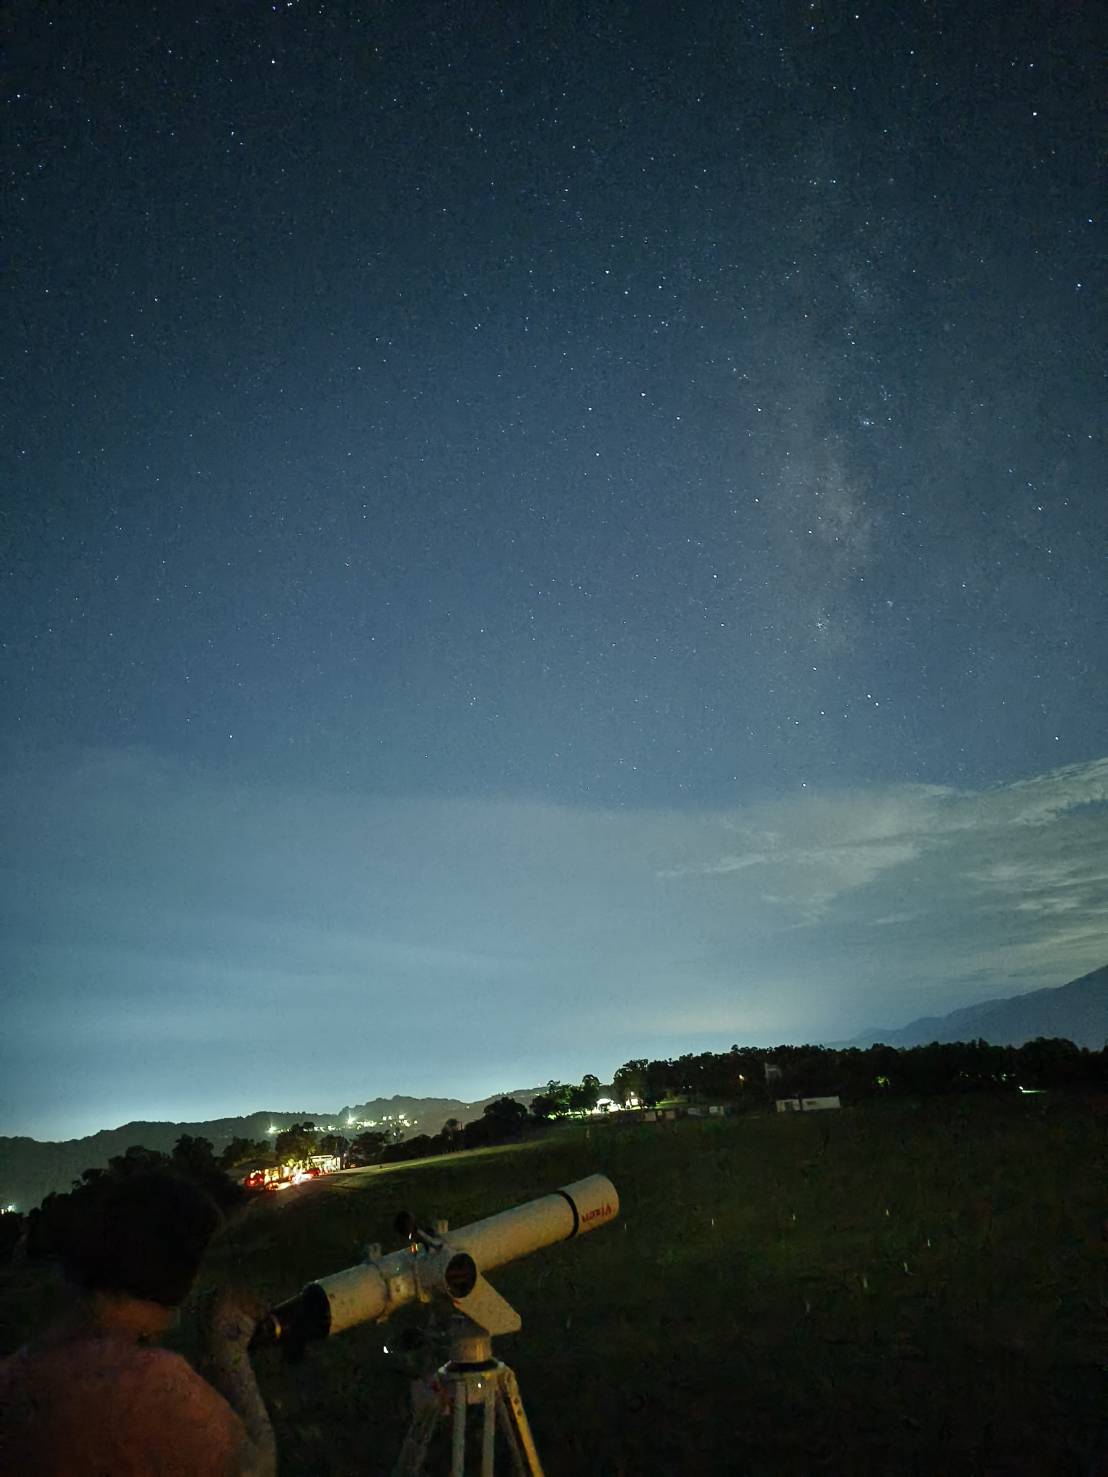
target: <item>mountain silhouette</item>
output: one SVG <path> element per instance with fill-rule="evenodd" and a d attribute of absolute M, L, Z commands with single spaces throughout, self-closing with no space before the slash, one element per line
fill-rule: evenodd
<path fill-rule="evenodd" d="M 1044 988 L 1020 995 L 989 1000 L 937 1017 L 922 1017 L 899 1029 L 872 1028 L 847 1041 L 830 1043 L 837 1048 L 864 1047 L 878 1043 L 902 1048 L 921 1045 L 981 1039 L 996 1045 L 1021 1045 L 1038 1037 L 1063 1038 L 1093 1050 L 1101 1050 L 1108 1041 L 1108 964 L 1061 986 Z"/>
<path fill-rule="evenodd" d="M 248 1115 L 193 1122 L 133 1122 L 68 1141 L 38 1141 L 30 1137 L 0 1137 L 0 1209 L 11 1203 L 24 1213 L 51 1192 L 66 1192 L 86 1168 L 107 1166 L 109 1159 L 136 1145 L 168 1154 L 182 1134 L 209 1139 L 217 1155 L 235 1138 L 266 1140 L 271 1127 L 282 1129 L 296 1122 L 311 1122 L 319 1128 L 334 1124 L 336 1132 L 351 1138 L 361 1130 L 346 1121 L 382 1123 L 387 1118 L 400 1122 L 402 1138 L 439 1132 L 448 1119 L 455 1118 L 464 1123 L 480 1117 L 486 1104 L 501 1096 L 510 1096 L 528 1106 L 540 1088 L 512 1090 L 472 1103 L 446 1098 L 417 1098 L 406 1096 L 374 1099 L 333 1112 L 295 1111 L 260 1111 Z"/>

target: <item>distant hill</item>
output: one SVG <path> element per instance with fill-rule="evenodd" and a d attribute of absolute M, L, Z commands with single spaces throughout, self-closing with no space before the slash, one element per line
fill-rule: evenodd
<path fill-rule="evenodd" d="M 1036 990 L 1022 995 L 990 1000 L 937 1017 L 923 1017 L 899 1029 L 871 1029 L 848 1041 L 831 1044 L 838 1047 L 865 1047 L 877 1043 L 903 1047 L 980 1039 L 996 1045 L 1021 1045 L 1038 1037 L 1062 1038 L 1094 1050 L 1101 1050 L 1108 1041 L 1108 964 L 1064 985 Z"/>
<path fill-rule="evenodd" d="M 388 1117 L 396 1121 L 403 1117 L 402 1137 L 437 1133 L 448 1119 L 456 1118 L 464 1123 L 479 1117 L 492 1097 L 471 1103 L 450 1099 L 397 1096 L 347 1106 L 336 1112 L 300 1111 L 257 1112 L 249 1115 L 196 1122 L 133 1122 L 70 1141 L 44 1142 L 27 1137 L 0 1137 L 0 1208 L 10 1203 L 24 1211 L 39 1204 L 48 1193 L 68 1190 L 85 1168 L 105 1166 L 110 1158 L 135 1145 L 167 1153 L 184 1134 L 210 1139 L 217 1154 L 235 1137 L 259 1140 L 268 1137 L 271 1126 L 283 1128 L 295 1122 L 311 1121 L 318 1126 L 335 1125 L 335 1130 L 351 1136 L 360 1130 L 347 1126 L 347 1120 L 380 1124 Z M 530 1088 L 495 1095 L 508 1095 L 528 1106 L 540 1089 Z"/>

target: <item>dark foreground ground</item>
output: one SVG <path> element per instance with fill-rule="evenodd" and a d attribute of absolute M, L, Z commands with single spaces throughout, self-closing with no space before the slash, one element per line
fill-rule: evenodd
<path fill-rule="evenodd" d="M 1093 1105 L 1020 1098 L 877 1107 L 816 1115 L 565 1129 L 521 1146 L 348 1174 L 255 1205 L 210 1254 L 202 1282 L 234 1279 L 275 1302 L 310 1280 L 356 1262 L 366 1241 L 397 1245 L 391 1222 L 401 1207 L 460 1226 L 598 1170 L 613 1178 L 623 1202 L 618 1223 L 493 1274 L 493 1282 L 524 1316 L 523 1332 L 498 1341 L 497 1353 L 516 1368 L 548 1477 L 698 1477 L 702 1474 L 864 1477 L 1086 1477 L 1108 1426 L 1108 1121 Z M 389 1473 L 407 1421 L 407 1381 L 395 1355 L 400 1319 L 338 1335 L 294 1368 L 272 1354 L 257 1358 L 258 1375 L 278 1432 L 282 1477 L 337 1477 Z M 56 1300 L 56 1288 L 40 1275 L 17 1270 L 0 1286 L 0 1352 L 15 1347 Z M 173 1342 L 191 1356 L 194 1330 L 187 1315 Z"/>

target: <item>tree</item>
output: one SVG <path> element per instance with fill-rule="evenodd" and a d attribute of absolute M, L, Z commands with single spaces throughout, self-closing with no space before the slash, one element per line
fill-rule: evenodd
<path fill-rule="evenodd" d="M 207 1138 L 182 1135 L 177 1141 L 168 1162 L 171 1167 L 201 1187 L 225 1210 L 231 1209 L 240 1202 L 244 1194 L 243 1187 L 230 1181 L 221 1162 L 215 1157 L 213 1144 Z"/>
<path fill-rule="evenodd" d="M 267 1141 L 253 1141 L 243 1137 L 235 1137 L 227 1144 L 218 1157 L 218 1165 L 224 1169 L 233 1169 L 245 1163 L 261 1159 L 272 1160 L 272 1152 Z"/>
<path fill-rule="evenodd" d="M 633 1059 L 617 1069 L 613 1077 L 613 1092 L 619 1102 L 624 1106 L 633 1097 L 641 1101 L 643 1100 L 647 1063 L 646 1059 Z"/>
<path fill-rule="evenodd" d="M 191 1177 L 202 1178 L 219 1169 L 214 1153 L 214 1147 L 211 1141 L 203 1137 L 194 1137 L 186 1134 L 178 1138 L 171 1155 L 171 1162 L 173 1166 Z"/>
<path fill-rule="evenodd" d="M 276 1136 L 275 1152 L 278 1163 L 301 1163 L 317 1152 L 317 1133 L 312 1123 L 295 1123 Z"/>
<path fill-rule="evenodd" d="M 596 1107 L 599 1100 L 601 1084 L 598 1077 L 593 1074 L 585 1074 L 577 1091 L 582 1111 L 592 1111 Z"/>
<path fill-rule="evenodd" d="M 645 1070 L 642 1096 L 642 1101 L 650 1107 L 667 1098 L 676 1095 L 679 1090 L 678 1073 L 674 1063 L 668 1060 L 656 1060 L 648 1063 Z"/>
<path fill-rule="evenodd" d="M 499 1136 L 494 1123 L 490 1118 L 484 1116 L 478 1119 L 472 1120 L 465 1125 L 463 1132 L 463 1142 L 466 1149 L 479 1148 L 496 1142 Z"/>
<path fill-rule="evenodd" d="M 318 1152 L 322 1154 L 344 1155 L 349 1146 L 350 1140 L 336 1133 L 326 1133 L 318 1139 Z"/>
<path fill-rule="evenodd" d="M 527 1109 L 516 1100 L 506 1097 L 502 1097 L 486 1105 L 483 1115 L 484 1119 L 488 1121 L 497 1137 L 510 1137 L 518 1135 L 527 1119 Z"/>
<path fill-rule="evenodd" d="M 569 1111 L 576 1113 L 583 1113 L 590 1112 L 596 1107 L 600 1093 L 600 1081 L 594 1074 L 586 1074 L 580 1084 L 569 1087 L 567 1094 Z"/>
<path fill-rule="evenodd" d="M 1075 1086 L 1096 1078 L 1095 1065 L 1090 1054 L 1066 1039 L 1038 1037 L 1024 1044 L 1016 1054 L 1021 1085 L 1043 1089 Z"/>
<path fill-rule="evenodd" d="M 124 1174 L 144 1169 L 165 1167 L 168 1157 L 159 1151 L 147 1149 L 139 1144 L 127 1148 L 123 1155 L 112 1156 L 109 1160 L 109 1171 Z M 90 1171 L 84 1171 L 83 1179 L 90 1175 Z"/>
<path fill-rule="evenodd" d="M 419 1159 L 439 1152 L 439 1147 L 430 1135 L 420 1134 L 387 1147 L 382 1156 L 382 1162 L 387 1163 Z"/>
<path fill-rule="evenodd" d="M 572 1087 L 552 1078 L 548 1083 L 546 1093 L 543 1095 L 551 1105 L 548 1116 L 559 1117 L 568 1114 L 572 1109 Z"/>
<path fill-rule="evenodd" d="M 366 1166 L 379 1161 L 388 1143 L 387 1137 L 384 1133 L 372 1131 L 363 1131 L 352 1140 L 348 1152 L 348 1161 L 353 1166 Z"/>

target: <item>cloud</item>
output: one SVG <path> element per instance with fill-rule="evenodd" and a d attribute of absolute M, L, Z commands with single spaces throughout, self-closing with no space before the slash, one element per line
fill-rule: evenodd
<path fill-rule="evenodd" d="M 11 987 L 8 1049 L 17 1065 L 4 1117 L 45 1092 L 56 1060 L 85 1046 L 90 1064 L 118 1082 L 132 1102 L 174 1080 L 207 1082 L 248 1107 L 280 1100 L 327 1105 L 395 1091 L 450 1093 L 462 1082 L 492 1091 L 524 1078 L 608 1071 L 633 1054 L 790 1039 L 834 1039 L 1015 991 L 1060 983 L 1105 961 L 1108 906 L 1108 759 L 981 790 L 899 784 L 793 795 L 719 812 L 589 810 L 522 799 L 404 799 L 325 789 L 280 791 L 133 753 L 77 753 L 9 768 L 1 791 L 8 846 L 2 962 Z"/>
<path fill-rule="evenodd" d="M 869 885 L 889 873 L 941 858 L 945 874 L 968 890 L 965 907 L 984 906 L 999 898 L 1004 907 L 1047 894 L 1064 911 L 1103 894 L 1108 868 L 1097 861 L 1097 850 L 1108 829 L 1108 760 L 1064 767 L 1040 777 L 977 791 L 914 785 L 860 788 L 835 794 L 803 796 L 750 808 L 743 820 L 726 823 L 742 845 L 668 870 L 666 876 L 716 876 L 749 871 L 765 879 L 775 897 L 822 917 L 838 897 Z M 917 916 L 909 912 L 871 920 L 874 925 Z M 1082 844 L 1087 833 L 1094 839 L 1091 855 Z"/>

